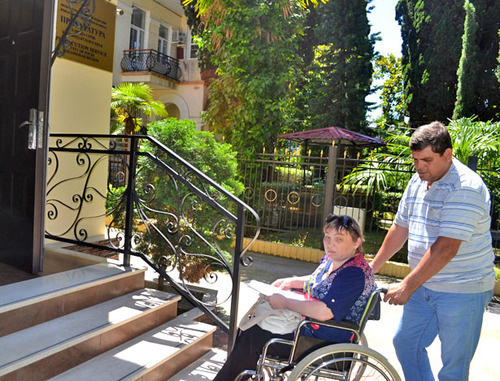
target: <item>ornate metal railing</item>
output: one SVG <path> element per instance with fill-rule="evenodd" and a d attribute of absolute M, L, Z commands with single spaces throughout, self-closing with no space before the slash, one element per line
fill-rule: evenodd
<path fill-rule="evenodd" d="M 181 73 L 178 60 L 174 58 L 152 49 L 136 49 L 134 50 L 124 50 L 124 55 L 121 61 L 121 67 L 123 72 L 151 72 L 174 80 L 179 81 Z"/>
<path fill-rule="evenodd" d="M 154 138 L 147 136 L 124 136 L 53 134 L 50 138 L 46 209 L 47 213 L 46 238 L 92 248 L 123 256 L 123 264 L 128 267 L 132 256 L 140 258 L 150 266 L 187 300 L 204 311 L 218 326 L 229 332 L 230 344 L 235 338 L 241 265 L 249 265 L 252 259 L 245 256 L 247 248 L 243 248 L 244 218 L 251 216 L 259 226 L 259 217 L 252 209 Z M 231 290 L 225 295 L 220 295 L 215 302 L 205 302 L 197 298 L 188 285 L 195 278 L 200 278 L 208 285 L 215 283 L 221 278 L 221 274 L 228 274 L 232 281 Z M 231 299 L 231 312 L 228 324 L 211 310 L 219 304 Z M 258 228 L 254 230 L 254 241 L 260 232 Z"/>

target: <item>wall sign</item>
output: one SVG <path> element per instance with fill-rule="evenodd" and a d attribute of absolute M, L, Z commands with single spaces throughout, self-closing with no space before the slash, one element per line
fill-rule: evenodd
<path fill-rule="evenodd" d="M 68 36 L 71 45 L 67 46 L 63 57 L 86 65 L 112 72 L 113 68 L 114 35 L 115 31 L 116 6 L 107 0 L 92 0 L 87 3 L 95 3 L 95 10 L 86 29 L 79 34 Z M 58 5 L 56 27 L 56 46 L 71 20 L 71 9 L 67 2 L 73 2 L 73 13 L 76 13 L 81 6 L 77 1 L 67 0 L 59 0 Z M 82 25 L 79 19 L 75 25 Z M 72 31 L 79 29 L 74 26 Z"/>

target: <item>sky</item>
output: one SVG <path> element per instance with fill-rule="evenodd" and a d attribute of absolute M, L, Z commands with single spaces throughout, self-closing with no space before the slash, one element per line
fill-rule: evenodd
<path fill-rule="evenodd" d="M 368 15 L 371 26 L 371 33 L 381 32 L 380 36 L 382 40 L 377 42 L 374 49 L 384 56 L 391 53 L 398 57 L 401 57 L 401 46 L 402 42 L 400 28 L 395 18 L 395 7 L 398 0 L 373 0 L 371 5 L 375 7 L 369 15 Z M 380 107 L 369 112 L 368 117 L 373 120 L 382 114 Z M 366 100 L 370 102 L 375 102 L 380 105 L 380 96 L 376 93 L 368 96 Z"/>
<path fill-rule="evenodd" d="M 373 0 L 371 5 L 375 7 L 369 15 L 368 15 L 371 26 L 371 33 L 381 32 L 382 41 L 377 42 L 376 49 L 380 54 L 385 55 L 392 53 L 397 56 L 401 56 L 401 43 L 402 43 L 399 25 L 395 19 L 395 7 L 398 0 Z"/>

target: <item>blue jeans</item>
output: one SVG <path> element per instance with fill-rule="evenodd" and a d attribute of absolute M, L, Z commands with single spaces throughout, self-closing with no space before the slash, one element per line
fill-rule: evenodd
<path fill-rule="evenodd" d="M 399 360 L 401 364 L 407 381 L 423 381 L 434 380 L 426 349 L 438 335 L 441 342 L 441 357 L 443 366 L 438 375 L 439 381 L 457 381 L 468 380 L 469 367 L 478 343 L 485 309 L 492 297 L 493 291 L 469 294 L 436 292 L 422 286 L 415 291 L 405 306 L 399 327 L 394 338 L 394 345 Z"/>

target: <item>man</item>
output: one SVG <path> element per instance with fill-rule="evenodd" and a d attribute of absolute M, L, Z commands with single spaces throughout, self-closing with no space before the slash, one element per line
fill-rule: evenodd
<path fill-rule="evenodd" d="M 438 375 L 439 380 L 459 381 L 468 379 L 469 367 L 479 339 L 484 311 L 492 297 L 494 284 L 493 255 L 490 230 L 490 195 L 481 178 L 474 172 L 452 157 L 452 142 L 446 127 L 437 121 L 417 129 L 411 137 L 410 147 L 416 172 L 408 184 L 400 203 L 395 220 L 371 265 L 375 273 L 408 241 L 408 259 L 411 271 L 400 283 L 390 287 L 383 300 L 391 304 L 405 305 L 399 328 L 394 337 L 394 345 L 407 381 L 434 380 L 426 350 L 438 334 L 441 342 L 441 354 L 443 366 Z"/>

